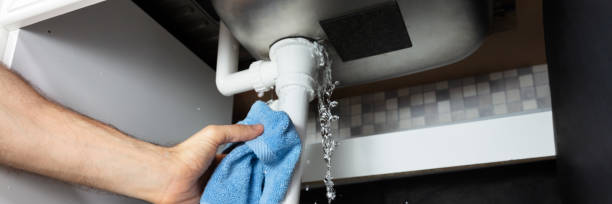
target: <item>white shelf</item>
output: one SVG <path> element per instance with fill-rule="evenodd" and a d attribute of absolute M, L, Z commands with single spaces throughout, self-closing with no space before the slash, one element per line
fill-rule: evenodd
<path fill-rule="evenodd" d="M 495 164 L 503 162 L 538 159 L 554 157 L 556 153 L 555 149 L 552 119 L 552 111 L 542 112 L 485 120 L 389 133 L 348 139 L 341 141 L 335 152 L 333 159 L 332 173 L 335 178 L 348 180 L 367 177 L 371 179 L 387 175 L 405 174 L 430 170 L 455 169 L 477 165 Z M 308 145 L 306 149 L 306 166 L 304 171 L 303 182 L 316 182 L 321 181 L 324 171 L 320 143 Z"/>

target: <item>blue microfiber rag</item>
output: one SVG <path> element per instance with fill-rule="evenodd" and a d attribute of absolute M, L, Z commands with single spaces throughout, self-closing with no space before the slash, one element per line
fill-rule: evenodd
<path fill-rule="evenodd" d="M 249 203 L 274 204 L 279 203 L 283 200 L 291 179 L 292 173 L 301 151 L 301 144 L 299 136 L 287 114 L 280 111 L 273 111 L 263 102 L 257 101 L 252 106 L 246 118 L 237 124 L 261 124 L 265 127 L 263 134 L 257 138 L 239 145 L 228 154 L 218 166 L 208 182 L 200 201 L 201 204 L 236 204 Z"/>

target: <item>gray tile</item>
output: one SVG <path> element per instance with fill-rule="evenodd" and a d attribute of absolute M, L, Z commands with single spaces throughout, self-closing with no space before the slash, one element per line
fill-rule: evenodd
<path fill-rule="evenodd" d="M 355 127 L 363 125 L 362 124 L 362 119 L 361 115 L 353 115 L 355 116 L 351 116 L 351 127 Z"/>
<path fill-rule="evenodd" d="M 409 107 L 411 104 L 411 98 L 408 94 L 408 96 L 400 96 L 398 99 L 398 105 L 400 108 L 405 107 Z"/>
<path fill-rule="evenodd" d="M 447 101 L 439 101 L 438 104 L 438 112 L 441 113 L 449 113 L 451 110 L 450 101 L 446 100 Z"/>
<path fill-rule="evenodd" d="M 339 129 L 339 123 L 336 119 L 335 121 L 332 121 L 331 124 L 332 129 Z M 313 127 L 317 125 L 319 125 L 315 123 L 313 126 Z"/>
<path fill-rule="evenodd" d="M 414 94 L 414 92 L 411 96 L 411 106 L 420 105 L 424 104 L 423 103 L 423 95 L 422 93 Z"/>
<path fill-rule="evenodd" d="M 477 94 L 476 89 L 476 85 L 473 84 L 469 85 L 463 86 L 463 96 L 466 97 L 475 96 Z"/>
<path fill-rule="evenodd" d="M 393 123 L 378 124 L 374 125 L 374 132 L 378 134 L 383 133 L 390 132 L 394 131 L 398 129 L 398 122 L 391 122 Z"/>
<path fill-rule="evenodd" d="M 415 117 L 424 116 L 425 114 L 425 109 L 424 105 L 418 105 L 416 106 L 411 106 L 411 114 L 413 118 Z"/>
<path fill-rule="evenodd" d="M 477 75 L 475 78 L 476 83 L 487 82 L 489 81 L 489 75 Z"/>
<path fill-rule="evenodd" d="M 386 101 L 378 101 L 374 103 L 374 112 L 383 111 L 387 110 L 386 109 Z"/>
<path fill-rule="evenodd" d="M 349 138 L 351 136 L 351 132 L 350 130 L 352 129 L 348 128 L 341 128 L 339 132 L 340 132 L 341 139 L 342 138 Z"/>
<path fill-rule="evenodd" d="M 361 96 L 353 96 L 351 97 L 350 98 L 350 104 L 352 105 L 357 104 L 361 104 Z"/>
<path fill-rule="evenodd" d="M 463 88 L 461 87 L 455 87 L 457 88 L 452 88 L 448 91 L 450 91 L 450 99 L 452 100 L 457 99 L 461 99 L 463 98 L 463 94 L 462 92 Z"/>
<path fill-rule="evenodd" d="M 390 132 L 397 131 L 399 128 L 399 121 L 394 121 L 392 122 L 386 123 L 384 124 L 385 130 L 385 132 Z"/>
<path fill-rule="evenodd" d="M 387 98 L 386 105 L 386 110 L 397 110 L 398 108 L 398 99 L 396 98 L 389 98 L 388 100 Z"/>
<path fill-rule="evenodd" d="M 400 120 L 399 123 L 399 127 L 397 128 L 404 130 L 412 128 L 412 120 L 408 119 L 406 120 Z"/>
<path fill-rule="evenodd" d="M 466 119 L 466 116 L 464 111 L 462 110 L 458 110 L 460 111 L 454 111 L 451 113 L 452 121 L 462 121 Z"/>
<path fill-rule="evenodd" d="M 506 114 L 508 112 L 507 107 L 507 105 L 505 104 L 498 104 L 493 106 L 493 114 L 497 115 Z"/>
<path fill-rule="evenodd" d="M 492 96 L 490 95 L 480 95 L 482 96 L 478 96 L 479 100 L 478 108 L 488 107 L 492 106 Z"/>
<path fill-rule="evenodd" d="M 438 107 L 437 103 L 432 103 L 434 104 L 426 104 L 425 107 L 425 113 L 426 117 L 428 115 L 437 115 L 438 113 L 437 107 Z"/>
<path fill-rule="evenodd" d="M 478 107 L 479 101 L 479 100 L 478 96 L 474 96 L 470 97 L 464 98 L 464 107 L 467 108 L 474 108 Z"/>
<path fill-rule="evenodd" d="M 526 67 L 522 68 L 519 68 L 518 71 L 518 75 L 520 76 L 530 74 L 532 73 L 532 67 Z"/>
<path fill-rule="evenodd" d="M 542 64 L 540 65 L 536 65 L 532 67 L 534 68 L 532 68 L 534 73 L 541 72 L 546 72 L 548 71 L 548 67 L 547 64 Z"/>
<path fill-rule="evenodd" d="M 501 104 L 506 103 L 506 93 L 504 92 L 496 92 L 491 95 L 492 97 L 492 103 L 495 104 Z"/>
<path fill-rule="evenodd" d="M 350 98 L 344 97 L 346 98 L 342 98 L 338 100 L 339 104 L 343 105 L 342 104 L 350 105 Z"/>
<path fill-rule="evenodd" d="M 450 80 L 449 83 L 449 88 L 463 87 L 462 86 L 462 80 L 460 79 L 453 79 L 455 80 Z"/>
<path fill-rule="evenodd" d="M 442 90 L 437 90 L 436 93 L 436 99 L 439 101 L 449 100 L 450 98 L 449 90 L 448 89 L 444 89 Z"/>
<path fill-rule="evenodd" d="M 551 106 L 551 98 L 547 97 L 543 98 L 538 98 L 537 100 L 538 108 L 550 108 Z"/>
<path fill-rule="evenodd" d="M 473 77 L 466 77 L 462 79 L 462 85 L 464 86 L 468 85 L 472 85 L 475 84 L 475 78 Z"/>
<path fill-rule="evenodd" d="M 393 98 L 397 98 L 398 96 L 397 90 L 387 90 L 389 91 L 385 91 L 385 97 L 386 99 Z"/>
<path fill-rule="evenodd" d="M 439 123 L 438 114 L 434 114 L 436 115 L 425 115 L 425 124 L 429 126 L 434 125 L 440 124 Z"/>
<path fill-rule="evenodd" d="M 505 81 L 505 90 L 518 89 L 519 87 L 519 79 L 516 77 L 512 77 L 510 78 L 506 78 Z"/>
<path fill-rule="evenodd" d="M 374 124 L 374 113 L 370 112 L 371 113 L 364 113 L 362 116 L 362 123 L 365 125 L 370 124 Z"/>
<path fill-rule="evenodd" d="M 451 106 L 451 111 L 456 111 L 465 109 L 464 108 L 464 106 L 463 99 L 458 99 L 454 100 L 452 98 L 450 102 Z"/>
<path fill-rule="evenodd" d="M 380 102 L 385 100 L 385 93 L 383 92 L 378 92 L 374 93 L 374 101 L 376 102 Z"/>
<path fill-rule="evenodd" d="M 359 136 L 362 136 L 362 127 L 352 127 L 351 129 L 350 127 L 351 137 Z"/>
<path fill-rule="evenodd" d="M 376 112 L 374 115 L 374 123 L 376 124 L 385 123 L 386 121 L 386 111 L 382 111 L 380 112 Z"/>
<path fill-rule="evenodd" d="M 477 94 L 479 95 L 483 95 L 491 93 L 490 92 L 490 88 L 488 80 L 487 82 L 479 82 L 477 85 Z"/>
<path fill-rule="evenodd" d="M 435 91 L 436 89 L 436 84 L 434 83 L 429 83 L 431 84 L 427 84 L 423 85 L 423 92 Z"/>
<path fill-rule="evenodd" d="M 452 118 L 451 113 L 441 113 L 440 115 L 439 113 L 438 119 L 440 124 L 452 122 Z"/>
<path fill-rule="evenodd" d="M 361 104 L 362 112 L 363 113 L 370 113 L 374 112 L 374 103 L 363 103 L 365 104 Z"/>
<path fill-rule="evenodd" d="M 424 127 L 426 123 L 425 122 L 425 117 L 423 116 L 419 117 L 416 117 L 412 119 L 412 124 L 413 128 Z"/>
<path fill-rule="evenodd" d="M 362 104 L 373 104 L 375 100 L 374 101 L 375 95 L 373 94 L 367 94 L 362 96 Z"/>
<path fill-rule="evenodd" d="M 545 85 L 549 84 L 549 80 L 547 72 L 538 72 L 540 73 L 536 73 L 532 76 L 534 77 L 534 82 L 535 86 L 544 85 Z"/>
<path fill-rule="evenodd" d="M 498 80 L 499 80 L 503 78 L 503 72 L 493 72 L 495 73 L 491 73 L 489 74 L 489 78 L 491 81 Z"/>
<path fill-rule="evenodd" d="M 423 91 L 423 87 L 419 85 L 420 86 L 414 86 L 410 87 L 410 90 L 411 94 L 422 93 Z"/>
<path fill-rule="evenodd" d="M 538 108 L 538 106 L 536 105 L 538 105 L 536 100 L 534 99 L 530 99 L 532 100 L 524 100 L 522 101 L 523 105 L 523 110 L 533 110 Z"/>
<path fill-rule="evenodd" d="M 479 110 L 479 115 L 480 117 L 484 117 L 493 115 L 493 108 L 492 106 L 489 106 L 485 107 L 481 107 L 477 110 Z"/>
<path fill-rule="evenodd" d="M 411 118 L 412 117 L 411 114 L 411 108 L 409 107 L 404 107 L 399 109 L 399 116 L 400 120 L 406 120 Z"/>
<path fill-rule="evenodd" d="M 410 92 L 410 87 L 404 87 L 406 88 L 402 88 L 398 90 L 398 96 L 400 97 L 405 96 L 409 96 Z"/>
<path fill-rule="evenodd" d="M 526 87 L 533 87 L 534 85 L 533 76 L 531 75 L 522 75 L 524 76 L 520 76 L 519 80 L 520 86 L 521 88 Z"/>
<path fill-rule="evenodd" d="M 550 92 L 549 85 L 544 85 L 536 87 L 536 97 L 539 98 L 549 97 L 550 96 Z"/>
<path fill-rule="evenodd" d="M 375 131 L 374 125 L 366 125 L 362 126 L 362 135 L 367 136 L 372 135 L 376 132 Z"/>
<path fill-rule="evenodd" d="M 520 93 L 519 89 L 512 89 L 514 90 L 510 90 L 506 91 L 506 101 L 509 102 L 519 101 L 521 100 Z"/>
<path fill-rule="evenodd" d="M 398 115 L 398 111 L 396 110 L 390 110 L 392 111 L 387 111 L 386 114 L 386 123 L 390 123 L 396 121 L 398 121 L 399 120 Z"/>
<path fill-rule="evenodd" d="M 536 98 L 535 97 L 535 88 L 533 87 L 524 87 L 520 89 L 521 97 L 522 100 L 527 100 Z"/>
<path fill-rule="evenodd" d="M 428 91 L 423 94 L 424 100 L 424 102 L 425 104 L 434 103 L 436 102 L 436 95 L 435 91 Z"/>
<path fill-rule="evenodd" d="M 506 90 L 505 85 L 505 81 L 503 80 L 492 80 L 494 81 L 490 81 L 490 91 L 493 92 L 498 92 Z"/>
<path fill-rule="evenodd" d="M 384 133 L 385 131 L 385 124 L 375 124 L 374 127 L 374 133 L 377 134 Z"/>
<path fill-rule="evenodd" d="M 342 104 L 340 104 L 340 106 L 337 110 L 337 114 L 341 117 L 345 117 L 350 116 L 350 106 Z M 314 113 L 310 113 L 312 114 L 308 114 L 313 116 L 317 114 Z"/>
<path fill-rule="evenodd" d="M 349 117 L 341 117 L 339 121 L 340 128 L 350 128 L 351 126 L 351 118 Z M 320 125 L 316 125 L 318 129 L 319 126 Z"/>
<path fill-rule="evenodd" d="M 359 115 L 361 114 L 362 108 L 361 104 L 352 104 L 351 107 L 351 114 L 352 116 Z"/>
<path fill-rule="evenodd" d="M 480 117 L 479 114 L 479 110 L 476 108 L 472 108 L 470 109 L 466 109 L 465 112 L 465 119 L 469 120 L 471 119 L 475 119 L 479 117 Z"/>
<path fill-rule="evenodd" d="M 504 78 L 518 77 L 516 76 L 518 76 L 518 73 L 516 69 L 511 69 L 513 70 L 507 70 L 503 72 Z"/>
<path fill-rule="evenodd" d="M 448 81 L 439 81 L 441 82 L 437 82 L 436 85 L 436 90 L 445 90 L 449 88 L 449 86 Z"/>
<path fill-rule="evenodd" d="M 522 106 L 522 101 L 516 101 L 512 102 L 506 103 L 508 112 L 512 113 L 519 112 L 523 111 Z"/>

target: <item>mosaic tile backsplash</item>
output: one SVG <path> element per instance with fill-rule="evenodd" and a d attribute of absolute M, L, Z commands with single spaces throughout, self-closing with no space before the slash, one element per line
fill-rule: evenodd
<path fill-rule="evenodd" d="M 418 128 L 477 120 L 481 120 L 518 114 L 549 110 L 551 106 L 547 64 L 528 67 L 445 81 L 408 87 L 370 94 L 339 99 L 339 106 L 333 110 L 340 116 L 340 120 L 333 124 L 333 134 L 339 139 L 371 135 Z M 320 142 L 319 128 L 316 122 L 314 108 L 311 108 L 307 129 L 307 135 L 313 143 Z"/>

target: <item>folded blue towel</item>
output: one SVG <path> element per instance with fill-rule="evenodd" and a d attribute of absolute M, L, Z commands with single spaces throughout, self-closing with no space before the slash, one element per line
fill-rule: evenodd
<path fill-rule="evenodd" d="M 295 165 L 299 158 L 301 148 L 301 144 L 299 136 L 287 114 L 283 112 L 271 110 L 264 102 L 257 101 L 252 106 L 246 118 L 237 124 L 261 124 L 265 127 L 263 134 L 257 138 L 240 145 L 231 151 L 222 161 L 216 169 L 206 186 L 200 202 L 202 204 L 232 204 L 251 203 L 274 204 L 279 203 L 284 199 Z"/>

